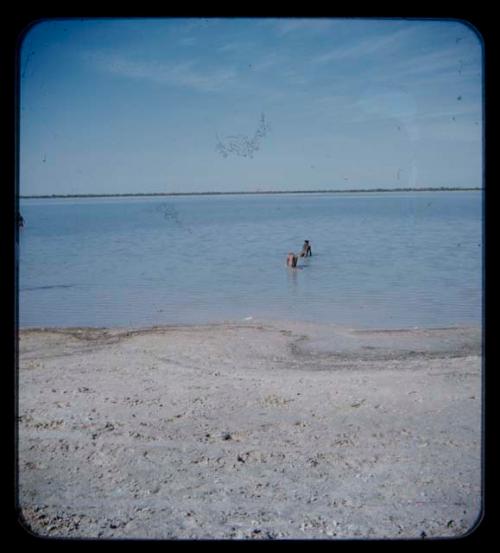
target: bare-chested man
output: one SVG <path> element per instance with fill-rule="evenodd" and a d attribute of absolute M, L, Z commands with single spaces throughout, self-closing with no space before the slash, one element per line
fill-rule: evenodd
<path fill-rule="evenodd" d="M 312 252 L 311 247 L 309 243 L 309 240 L 305 240 L 303 245 L 302 250 L 300 254 L 300 257 L 303 257 L 312 256 Z"/>

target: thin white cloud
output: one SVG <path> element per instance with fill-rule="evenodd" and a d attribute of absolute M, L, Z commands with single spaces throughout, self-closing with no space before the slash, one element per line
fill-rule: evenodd
<path fill-rule="evenodd" d="M 252 64 L 251 64 L 253 71 L 259 72 L 263 72 L 278 67 L 283 67 L 289 62 L 289 58 L 278 53 L 271 53 L 268 55 L 262 56 L 252 61 Z"/>
<path fill-rule="evenodd" d="M 479 144 L 482 142 L 482 127 L 479 123 L 471 122 L 467 120 L 457 119 L 435 122 L 426 125 L 426 137 L 437 139 L 442 141 L 474 143 Z"/>
<path fill-rule="evenodd" d="M 251 49 L 255 47 L 255 43 L 248 41 L 230 41 L 217 48 L 217 52 L 228 53 L 237 53 L 246 52 Z"/>
<path fill-rule="evenodd" d="M 179 40 L 179 44 L 182 46 L 190 46 L 194 45 L 198 42 L 196 37 L 184 37 Z"/>
<path fill-rule="evenodd" d="M 282 19 L 274 19 L 266 20 L 265 24 L 270 25 L 275 28 L 278 35 L 282 36 L 297 32 L 315 32 L 313 33 L 328 31 L 332 30 L 338 22 L 334 19 L 328 18 L 312 18 L 308 19 L 300 18 L 284 18 Z"/>
<path fill-rule="evenodd" d="M 317 64 L 324 64 L 341 60 L 361 58 L 386 51 L 390 51 L 403 41 L 411 37 L 419 27 L 414 25 L 412 27 L 400 29 L 394 32 L 364 39 L 351 44 L 342 45 L 314 57 L 311 61 Z"/>
<path fill-rule="evenodd" d="M 448 47 L 450 48 L 436 50 L 423 54 L 418 54 L 403 60 L 394 68 L 398 73 L 413 77 L 429 75 L 443 74 L 447 72 L 464 77 L 471 74 L 470 68 L 467 66 L 467 74 L 464 70 L 464 62 L 460 52 L 456 47 Z M 476 70 L 480 67 L 479 62 L 479 58 L 474 65 Z"/>
<path fill-rule="evenodd" d="M 218 25 L 225 20 L 220 18 L 214 17 L 191 17 L 193 18 L 180 19 L 179 21 L 178 30 L 182 32 L 189 32 L 203 30 L 208 28 L 212 28 Z"/>
<path fill-rule="evenodd" d="M 204 92 L 214 92 L 222 90 L 227 86 L 236 82 L 237 75 L 235 69 L 228 67 L 219 67 L 212 70 L 208 69 L 200 69 L 195 60 L 175 62 L 132 60 L 116 54 L 94 52 L 86 54 L 86 60 L 99 70 L 124 77 L 147 80 L 172 86 L 185 87 Z"/>

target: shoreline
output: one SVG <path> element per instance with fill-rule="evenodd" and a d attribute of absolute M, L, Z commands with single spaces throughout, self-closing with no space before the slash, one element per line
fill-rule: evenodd
<path fill-rule="evenodd" d="M 19 328 L 19 505 L 25 526 L 35 534 L 48 537 L 160 539 L 277 539 L 408 538 L 461 536 L 472 529 L 481 511 L 481 330 L 478 326 L 434 329 L 364 330 L 312 323 L 240 321 L 205 325 L 173 325 L 143 328 Z"/>
<path fill-rule="evenodd" d="M 409 353 L 414 354 L 461 356 L 467 354 L 482 355 L 482 327 L 477 325 L 402 327 L 389 328 L 381 327 L 374 328 L 330 323 L 316 323 L 300 321 L 259 319 L 254 317 L 250 320 L 227 320 L 220 322 L 177 324 L 179 323 L 132 326 L 42 326 L 22 327 L 17 330 L 19 337 L 34 334 L 55 334 L 74 337 L 88 341 L 95 340 L 99 342 L 109 340 L 118 341 L 124 338 L 158 333 L 181 332 L 207 332 L 228 329 L 254 329 L 285 332 L 292 336 L 295 332 L 302 340 L 307 336 L 307 355 L 322 356 L 330 354 L 338 357 L 348 353 L 354 356 L 362 356 L 369 350 L 376 350 L 384 356 Z"/>

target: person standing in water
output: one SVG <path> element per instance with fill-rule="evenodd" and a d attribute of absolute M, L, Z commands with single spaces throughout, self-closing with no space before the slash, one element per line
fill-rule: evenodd
<path fill-rule="evenodd" d="M 311 247 L 309 243 L 309 240 L 305 240 L 303 245 L 302 250 L 300 254 L 300 257 L 303 257 L 312 256 L 312 252 Z"/>

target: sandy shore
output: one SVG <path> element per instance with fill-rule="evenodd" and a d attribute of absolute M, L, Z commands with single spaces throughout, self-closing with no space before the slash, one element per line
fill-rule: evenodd
<path fill-rule="evenodd" d="M 178 539 L 217 538 L 270 539 L 407 538 L 459 536 L 472 529 L 481 512 L 481 336 L 478 328 L 389 331 L 359 331 L 327 325 L 250 322 L 217 325 L 142 329 L 29 329 L 20 331 L 18 452 L 19 462 L 19 503 L 25 526 L 38 535 L 51 537 Z"/>

